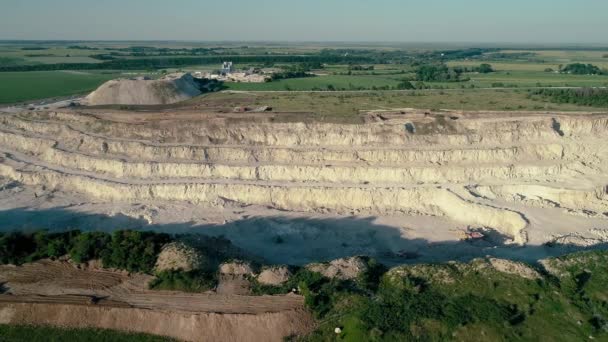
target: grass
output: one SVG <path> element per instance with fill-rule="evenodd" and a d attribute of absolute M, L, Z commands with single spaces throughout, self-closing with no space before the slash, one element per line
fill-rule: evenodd
<path fill-rule="evenodd" d="M 0 103 L 13 103 L 55 97 L 67 96 L 87 92 L 93 90 L 101 84 L 108 80 L 119 77 L 117 73 L 95 73 L 60 71 L 42 71 L 40 72 L 6 72 L 0 73 Z"/>
<path fill-rule="evenodd" d="M 605 266 L 608 256 L 607 252 L 583 252 L 552 260 L 552 265 L 559 275 L 541 275 L 536 279 L 528 279 L 515 274 L 500 272 L 482 261 L 476 261 L 466 264 L 455 263 L 401 266 L 382 276 L 379 288 L 371 293 L 351 285 L 329 283 L 305 293 L 307 297 L 322 294 L 328 297 L 329 310 L 325 307 L 317 330 L 309 336 L 305 337 L 305 341 L 368 341 L 411 340 L 434 341 L 580 341 L 588 339 L 605 340 L 608 336 L 608 310 L 605 286 L 608 274 Z M 342 333 L 336 337 L 334 327 L 342 327 Z M 311 304 L 311 308 L 316 314 L 317 306 Z"/>
<path fill-rule="evenodd" d="M 328 86 L 332 86 L 336 89 L 341 90 L 351 90 L 361 88 L 384 87 L 382 86 L 395 87 L 405 75 L 388 75 L 331 75 L 303 78 L 287 79 L 264 83 L 226 83 L 227 87 L 232 90 L 278 91 L 292 90 L 299 91 L 313 90 L 317 89 L 322 90 L 328 89 Z"/>
<path fill-rule="evenodd" d="M 471 80 L 479 87 L 490 87 L 496 83 L 502 83 L 506 85 L 515 85 L 519 87 L 536 87 L 540 85 L 545 87 L 549 86 L 554 87 L 601 87 L 608 86 L 608 76 L 592 75 L 578 75 L 562 74 L 550 72 L 534 71 L 512 71 L 510 72 L 497 72 L 485 74 L 469 74 Z"/>
<path fill-rule="evenodd" d="M 424 90 L 388 92 L 384 91 L 356 92 L 347 93 L 335 92 L 318 92 L 314 93 L 296 92 L 281 92 L 273 93 L 263 92 L 229 93 L 224 92 L 211 94 L 191 99 L 190 103 L 213 106 L 224 105 L 228 111 L 237 106 L 260 106 L 267 105 L 273 107 L 273 111 L 286 112 L 311 112 L 316 114 L 320 117 L 353 117 L 367 110 L 410 108 L 434 109 L 471 110 L 544 110 L 589 111 L 590 107 L 567 104 L 554 104 L 544 100 L 528 98 L 528 92 L 523 89 L 498 89 L 494 90 L 468 89 L 456 90 Z"/>
<path fill-rule="evenodd" d="M 22 326 L 0 325 L 0 342 L 87 342 L 91 341 L 102 342 L 151 342 L 176 341 L 172 339 L 144 334 L 130 333 L 98 329 L 72 329 L 51 327 L 33 326 Z"/>

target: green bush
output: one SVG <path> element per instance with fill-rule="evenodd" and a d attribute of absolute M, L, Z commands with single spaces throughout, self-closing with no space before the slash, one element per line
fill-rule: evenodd
<path fill-rule="evenodd" d="M 59 233 L 49 233 L 45 231 L 39 231 L 31 234 L 18 232 L 0 234 L 0 264 L 21 264 L 45 258 L 57 258 L 64 255 L 69 255 L 74 262 L 80 263 L 95 259 L 102 259 L 104 266 L 127 270 L 131 272 L 142 272 L 151 273 L 162 246 L 172 240 L 169 235 L 160 233 L 132 231 L 131 230 L 117 231 L 111 235 L 104 232 L 81 232 L 77 230 Z"/>
<path fill-rule="evenodd" d="M 106 251 L 110 242 L 110 237 L 107 233 L 99 232 L 88 232 L 76 236 L 74 240 L 69 254 L 71 259 L 76 263 L 80 263 L 95 259 L 101 258 Z"/>
<path fill-rule="evenodd" d="M 115 231 L 112 236 L 110 245 L 101 254 L 104 267 L 110 267 L 128 270 L 131 272 L 144 272 L 148 273 L 152 272 L 156 262 L 157 257 L 163 245 L 171 241 L 170 235 L 164 233 L 144 232 L 126 230 L 122 231 Z"/>
<path fill-rule="evenodd" d="M 173 270 L 171 271 L 164 271 L 156 274 L 156 278 L 150 282 L 149 287 L 156 290 L 165 290 L 191 292 L 203 292 L 214 289 L 217 285 L 217 278 L 214 272 L 205 272 L 197 270 L 188 272 L 177 270 Z"/>

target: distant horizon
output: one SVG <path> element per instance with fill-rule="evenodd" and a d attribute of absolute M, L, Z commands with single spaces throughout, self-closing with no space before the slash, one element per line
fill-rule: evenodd
<path fill-rule="evenodd" d="M 467 46 L 473 48 L 477 47 L 476 45 L 487 47 L 488 46 L 502 47 L 506 46 L 511 47 L 515 46 L 530 47 L 583 47 L 608 48 L 608 42 L 603 43 L 601 42 L 501 42 L 479 41 L 401 41 L 379 40 L 375 41 L 353 40 L 259 40 L 252 39 L 248 40 L 229 39 L 217 40 L 168 39 L 26 39 L 0 38 L 0 43 L 14 43 L 18 42 L 27 43 L 50 42 L 51 43 L 74 42 L 109 43 L 147 42 L 168 43 L 228 43 L 235 44 L 239 43 L 298 44 L 362 44 L 379 45 L 383 44 L 406 45 L 448 45 Z"/>
<path fill-rule="evenodd" d="M 111 41 L 243 42 L 250 41 L 285 42 L 358 42 L 429 43 L 460 42 L 479 44 L 608 44 L 608 26 L 604 17 L 608 10 L 608 0 L 581 0 L 575 3 L 570 0 L 462 0 L 457 2 L 448 0 L 431 0 L 424 2 L 408 0 L 378 0 L 372 3 L 366 0 L 309 0 L 305 2 L 278 0 L 233 0 L 228 3 L 219 1 L 182 0 L 175 2 L 156 0 L 55 0 L 51 1 L 33 0 L 4 0 L 0 14 L 0 31 L 6 40 Z"/>

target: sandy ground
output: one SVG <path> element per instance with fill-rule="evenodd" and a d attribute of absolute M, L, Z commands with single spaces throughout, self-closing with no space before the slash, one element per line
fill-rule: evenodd
<path fill-rule="evenodd" d="M 317 261 L 326 261 L 353 255 L 368 255 L 390 265 L 404 263 L 467 260 L 488 255 L 504 258 L 532 262 L 551 256 L 560 255 L 584 248 L 576 246 L 544 246 L 551 236 L 578 233 L 593 238 L 592 228 L 608 227 L 606 220 L 567 215 L 555 208 L 532 208 L 526 215 L 537 228 L 531 238 L 540 240 L 538 244 L 529 243 L 524 246 L 504 245 L 504 238 L 497 234 L 480 241 L 462 241 L 464 226 L 441 217 L 419 216 L 349 216 L 330 214 L 288 212 L 257 206 L 207 208 L 188 203 L 163 202 L 141 203 L 118 202 L 108 203 L 92 203 L 85 197 L 60 191 L 27 186 L 5 179 L 0 191 L 0 219 L 3 231 L 47 229 L 62 230 L 67 228 L 110 231 L 118 229 L 137 229 L 161 231 L 171 233 L 197 233 L 228 238 L 237 246 L 272 263 L 281 264 L 304 264 Z M 546 222 L 552 217 L 559 216 L 560 220 Z"/>

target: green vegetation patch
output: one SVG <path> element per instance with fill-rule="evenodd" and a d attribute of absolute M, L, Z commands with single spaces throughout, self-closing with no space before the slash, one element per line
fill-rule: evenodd
<path fill-rule="evenodd" d="M 347 341 L 476 341 L 480 340 L 565 341 L 586 340 L 590 338 L 601 340 L 608 338 L 608 303 L 604 283 L 608 281 L 607 252 L 577 253 L 564 258 L 551 260 L 552 274 L 524 277 L 518 274 L 500 272 L 487 261 L 477 260 L 467 264 L 455 263 L 448 264 L 403 266 L 393 269 L 381 276 L 377 289 L 362 286 L 356 282 L 318 281 L 308 284 L 300 284 L 308 306 L 313 310 L 320 321 L 319 329 L 303 340 L 312 341 L 325 341 L 335 339 Z M 335 328 L 341 328 L 340 332 L 336 335 Z M 518 263 L 519 267 L 530 267 Z"/>
<path fill-rule="evenodd" d="M 155 279 L 151 281 L 149 285 L 150 289 L 161 290 L 181 291 L 186 292 L 204 292 L 214 289 L 217 285 L 218 281 L 216 273 L 201 270 L 197 270 L 186 272 L 179 270 L 171 270 L 157 273 Z"/>
<path fill-rule="evenodd" d="M 537 89 L 530 92 L 530 96 L 537 96 L 555 103 L 562 103 L 598 107 L 608 107 L 608 89 L 592 88 L 568 89 L 556 89 L 546 88 L 544 89 Z"/>
<path fill-rule="evenodd" d="M 58 258 L 67 254 L 75 262 L 80 263 L 95 259 L 101 259 L 104 267 L 122 269 L 132 272 L 139 272 L 152 273 L 158 255 L 163 245 L 171 241 L 171 237 L 167 234 L 124 230 L 110 234 L 103 232 L 89 232 L 71 231 L 59 233 L 51 233 L 40 231 L 30 234 L 17 232 L 7 233 L 0 233 L 0 263 L 17 265 L 45 258 Z"/>

